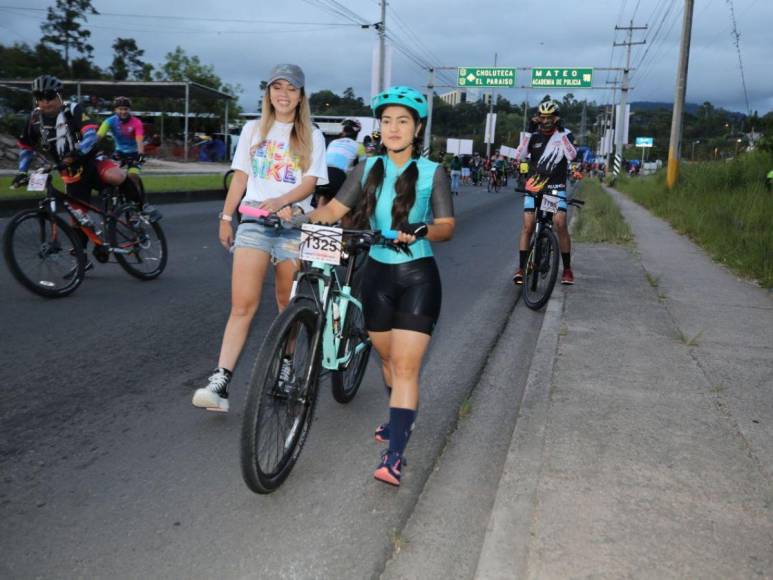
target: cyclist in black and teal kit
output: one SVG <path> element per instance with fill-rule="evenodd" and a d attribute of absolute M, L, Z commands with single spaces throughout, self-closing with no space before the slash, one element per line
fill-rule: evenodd
<path fill-rule="evenodd" d="M 400 482 L 404 451 L 416 417 L 419 389 L 419 370 L 441 309 L 441 282 L 430 243 L 451 240 L 455 225 L 449 182 L 445 172 L 439 164 L 419 156 L 428 106 L 423 94 L 409 87 L 393 87 L 373 97 L 371 106 L 381 125 L 381 148 L 378 155 L 357 166 L 334 199 L 324 207 L 310 214 L 307 219 L 313 222 L 334 223 L 356 207 L 355 221 L 379 230 L 399 229 L 398 242 L 410 251 L 407 255 L 393 246 L 372 246 L 363 277 L 362 297 L 367 330 L 383 364 L 383 376 L 390 394 L 390 422 L 378 426 L 376 440 L 390 443 L 374 475 L 376 479 L 397 486 Z"/>
<path fill-rule="evenodd" d="M 526 190 L 535 193 L 545 188 L 552 195 L 559 197 L 558 211 L 552 219 L 558 235 L 563 265 L 562 284 L 574 284 L 574 278 L 570 263 L 571 241 L 567 226 L 566 214 L 567 210 L 566 196 L 569 162 L 575 159 L 577 154 L 571 133 L 562 126 L 559 114 L 559 106 L 555 101 L 549 100 L 541 103 L 538 108 L 538 115 L 531 120 L 529 131 L 525 133 L 516 153 L 516 161 L 530 157 L 530 163 Z M 523 226 L 520 238 L 519 250 L 519 266 L 513 276 L 513 282 L 518 285 L 523 284 L 523 273 L 528 257 L 529 242 L 535 226 L 535 197 L 528 195 L 524 198 Z"/>

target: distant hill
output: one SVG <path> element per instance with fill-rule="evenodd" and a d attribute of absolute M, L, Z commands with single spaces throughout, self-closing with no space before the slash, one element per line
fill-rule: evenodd
<path fill-rule="evenodd" d="M 631 110 L 648 111 L 661 109 L 672 110 L 673 106 L 673 102 L 661 102 L 641 101 L 631 102 Z M 693 114 L 699 109 L 700 105 L 695 103 L 686 103 L 684 108 L 686 112 Z"/>
<path fill-rule="evenodd" d="M 671 111 L 673 107 L 673 102 L 662 102 L 639 101 L 631 103 L 631 111 L 652 111 L 662 109 Z M 695 114 L 699 109 L 701 105 L 694 103 L 685 103 L 685 112 L 691 114 Z M 728 111 L 719 107 L 717 110 L 723 111 L 728 115 L 737 119 L 742 119 L 747 116 L 742 113 L 733 111 Z"/>

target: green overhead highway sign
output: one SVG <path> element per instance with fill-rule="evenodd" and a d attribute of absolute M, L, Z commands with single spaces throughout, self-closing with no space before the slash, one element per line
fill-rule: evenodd
<path fill-rule="evenodd" d="M 458 67 L 458 73 L 457 86 L 467 88 L 512 87 L 515 85 L 516 73 L 516 68 L 501 68 L 489 67 L 485 68 L 463 67 Z"/>
<path fill-rule="evenodd" d="M 593 68 L 531 68 L 531 86 L 543 88 L 588 88 L 592 87 L 592 82 Z"/>

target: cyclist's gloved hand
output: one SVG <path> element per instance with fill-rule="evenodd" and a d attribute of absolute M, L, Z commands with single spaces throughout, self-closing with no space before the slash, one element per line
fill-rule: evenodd
<path fill-rule="evenodd" d="M 17 188 L 29 181 L 29 174 L 26 172 L 18 172 L 15 176 L 11 184 L 11 188 Z"/>
<path fill-rule="evenodd" d="M 417 238 L 421 238 L 426 236 L 428 232 L 428 225 L 422 222 L 416 223 L 407 223 L 403 222 L 405 223 L 400 224 L 398 228 L 403 233 L 414 236 Z"/>
<path fill-rule="evenodd" d="M 141 164 L 145 162 L 145 158 L 144 154 L 139 154 L 136 159 L 136 163 L 139 164 Z"/>

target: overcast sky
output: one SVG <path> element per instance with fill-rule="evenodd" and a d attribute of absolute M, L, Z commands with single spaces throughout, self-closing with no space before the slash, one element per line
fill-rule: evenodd
<path fill-rule="evenodd" d="M 612 48 L 613 41 L 624 42 L 626 32 L 615 30 L 615 26 L 648 25 L 648 30 L 634 30 L 633 41 L 647 40 L 647 44 L 634 46 L 632 50 L 632 100 L 672 101 L 685 0 L 497 0 L 390 0 L 386 20 L 388 32 L 398 37 L 400 45 L 427 62 L 441 66 L 491 66 L 496 51 L 499 66 L 621 67 L 625 61 L 625 47 Z M 376 37 L 375 30 L 365 30 L 323 7 L 327 0 L 228 0 L 217 2 L 198 0 L 138 0 L 126 1 L 93 0 L 93 4 L 103 15 L 89 17 L 96 63 L 106 68 L 112 59 L 111 44 L 117 36 L 135 38 L 147 61 L 156 64 L 178 45 L 212 66 L 225 82 L 242 85 L 241 104 L 248 110 L 255 110 L 259 82 L 276 62 L 294 62 L 304 67 L 309 90 L 330 89 L 339 93 L 350 86 L 367 100 L 370 93 L 372 51 Z M 687 95 L 688 102 L 711 101 L 714 105 L 745 112 L 746 107 L 728 0 L 695 0 Z M 773 20 L 773 0 L 733 0 L 750 108 L 763 114 L 773 109 L 772 45 L 770 27 Z M 45 12 L 30 10 L 54 5 L 53 0 L 0 0 L 0 26 L 3 30 L 3 42 L 38 42 Z M 397 50 L 393 51 L 392 84 L 427 85 L 427 72 Z M 380 20 L 378 0 L 342 0 L 338 2 L 370 23 Z M 507 90 L 502 93 L 512 101 L 538 101 L 546 91 Z M 612 96 L 609 90 L 574 90 L 576 98 L 608 102 Z M 593 85 L 604 86 L 615 74 L 596 70 Z M 455 71 L 446 71 L 446 82 L 455 80 Z M 120 17 L 106 13 L 137 15 Z"/>

